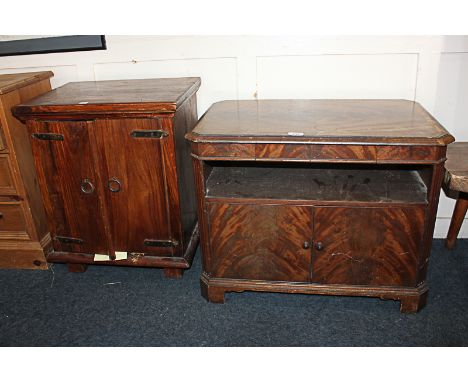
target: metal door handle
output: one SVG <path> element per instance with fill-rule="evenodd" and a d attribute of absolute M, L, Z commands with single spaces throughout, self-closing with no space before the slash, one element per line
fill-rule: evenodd
<path fill-rule="evenodd" d="M 82 180 L 81 185 L 80 187 L 82 192 L 86 194 L 90 194 L 93 193 L 95 188 L 90 179 L 86 178 Z"/>
<path fill-rule="evenodd" d="M 112 177 L 112 178 L 108 180 L 108 187 L 110 191 L 115 193 L 120 191 L 121 189 L 121 183 L 116 177 Z"/>
<path fill-rule="evenodd" d="M 322 242 L 320 242 L 320 241 L 316 243 L 315 246 L 316 250 L 320 251 L 323 250 L 324 246 Z"/>

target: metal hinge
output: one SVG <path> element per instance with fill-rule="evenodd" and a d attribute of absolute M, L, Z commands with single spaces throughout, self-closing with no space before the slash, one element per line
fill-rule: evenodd
<path fill-rule="evenodd" d="M 83 240 L 78 238 L 67 237 L 59 236 L 55 236 L 54 239 L 62 243 L 71 244 L 82 244 L 83 242 Z"/>
<path fill-rule="evenodd" d="M 133 130 L 130 134 L 132 137 L 137 138 L 160 138 L 168 136 L 168 133 L 165 132 L 160 130 Z"/>
<path fill-rule="evenodd" d="M 144 244 L 145 246 L 160 247 L 175 247 L 179 245 L 179 243 L 178 241 L 170 240 L 158 240 L 146 239 L 144 240 Z"/>
<path fill-rule="evenodd" d="M 46 133 L 33 133 L 32 136 L 34 138 L 42 140 L 51 140 L 62 141 L 64 140 L 64 136 L 62 134 Z"/>

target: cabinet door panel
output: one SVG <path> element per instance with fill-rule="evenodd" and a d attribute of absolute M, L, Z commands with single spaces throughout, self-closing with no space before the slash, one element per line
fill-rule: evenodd
<path fill-rule="evenodd" d="M 327 284 L 402 286 L 415 286 L 419 255 L 424 230 L 425 216 L 425 207 L 391 208 L 356 208 L 318 207 L 314 210 L 315 246 L 312 258 L 312 282 Z M 322 250 L 317 250 L 317 242 L 322 243 Z"/>
<path fill-rule="evenodd" d="M 208 203 L 211 247 L 211 256 L 210 273 L 215 277 L 264 280 L 305 282 L 310 281 L 310 249 L 303 249 L 304 242 L 309 242 L 312 236 L 312 212 L 310 207 L 294 206 L 256 205 Z"/>
<path fill-rule="evenodd" d="M 173 250 L 171 246 L 163 247 L 145 245 L 145 240 L 162 241 L 179 240 L 171 233 L 167 199 L 166 172 L 163 155 L 165 140 L 170 137 L 143 137 L 139 134 L 132 136 L 133 131 L 161 130 L 158 119 L 114 119 L 114 120 L 97 120 L 95 132 L 99 150 L 102 178 L 106 188 L 105 193 L 108 206 L 110 229 L 115 251 L 121 251 L 171 254 Z"/>
<path fill-rule="evenodd" d="M 37 134 L 59 134 L 59 139 L 62 135 L 64 140 L 46 140 L 47 136 L 38 136 L 44 139 L 32 138 L 31 141 L 42 194 L 49 221 L 49 226 L 54 242 L 54 249 L 58 251 L 65 251 L 89 253 L 107 253 L 107 243 L 104 232 L 101 209 L 97 189 L 101 185 L 97 183 L 89 136 L 89 132 L 92 122 L 71 121 L 49 122 L 30 122 L 30 124 L 30 131 Z M 82 240 L 82 244 L 71 244 L 58 241 L 57 237 L 72 238 Z"/>

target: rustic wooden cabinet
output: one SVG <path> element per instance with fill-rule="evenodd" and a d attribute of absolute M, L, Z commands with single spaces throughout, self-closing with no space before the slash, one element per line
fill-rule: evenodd
<path fill-rule="evenodd" d="M 190 267 L 198 241 L 198 233 L 189 145 L 184 139 L 184 135 L 191 130 L 197 121 L 196 92 L 200 85 L 200 78 L 178 78 L 70 83 L 32 101 L 15 107 L 15 115 L 28 124 L 38 174 L 53 240 L 53 251 L 47 255 L 47 261 L 70 263 L 70 270 L 81 271 L 84 264 L 97 264 L 163 267 L 168 277 L 181 277 L 183 269 Z"/>
<path fill-rule="evenodd" d="M 50 248 L 51 240 L 46 223 L 46 219 L 36 175 L 34 168 L 33 158 L 26 128 L 11 114 L 11 108 L 19 103 L 27 101 L 44 93 L 51 89 L 50 80 L 53 72 L 34 72 L 0 75 L 0 268 L 48 269 L 45 254 Z"/>
<path fill-rule="evenodd" d="M 217 103 L 210 108 L 187 138 L 191 143 L 198 197 L 198 206 L 203 258 L 202 293 L 209 301 L 224 302 L 224 292 L 245 290 L 319 294 L 370 296 L 400 301 L 402 312 L 416 312 L 425 304 L 428 289 L 426 275 L 442 178 L 447 144 L 453 141 L 453 137 L 417 103 L 398 100 L 264 100 L 260 101 L 228 101 Z"/>

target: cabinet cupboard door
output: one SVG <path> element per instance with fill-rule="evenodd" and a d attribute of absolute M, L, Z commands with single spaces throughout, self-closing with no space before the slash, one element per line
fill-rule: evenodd
<path fill-rule="evenodd" d="M 309 242 L 312 236 L 312 211 L 311 207 L 295 206 L 255 205 L 211 203 L 208 205 L 209 219 L 209 233 L 211 244 L 210 272 L 213 277 L 282 281 L 310 282 L 311 251 L 305 242 Z"/>
<path fill-rule="evenodd" d="M 169 138 L 165 135 L 157 136 L 162 127 L 157 119 L 110 119 L 96 121 L 96 139 L 99 150 L 99 161 L 103 181 L 105 185 L 105 192 L 109 215 L 109 222 L 114 249 L 118 251 L 157 253 L 164 253 L 171 254 L 173 250 L 171 243 L 180 241 L 176 233 L 171 232 L 168 207 L 169 189 L 166 180 L 166 173 L 175 167 L 175 162 L 165 167 L 165 147 Z M 155 132 L 153 137 L 146 137 L 140 133 L 151 130 Z"/>
<path fill-rule="evenodd" d="M 367 285 L 398 286 L 415 286 L 417 275 L 418 263 L 425 221 L 425 206 L 415 207 L 402 208 L 396 207 L 374 208 L 356 208 L 318 207 L 314 208 L 314 221 L 315 243 L 312 261 L 312 282 L 327 284 Z"/>
<path fill-rule="evenodd" d="M 32 145 L 39 180 L 46 210 L 48 214 L 50 230 L 54 241 L 54 250 L 59 251 L 65 251 L 89 253 L 107 253 L 107 242 L 104 234 L 101 209 L 97 190 L 101 185 L 97 183 L 89 133 L 93 122 L 70 121 L 50 122 L 32 122 L 30 126 L 33 132 Z"/>

